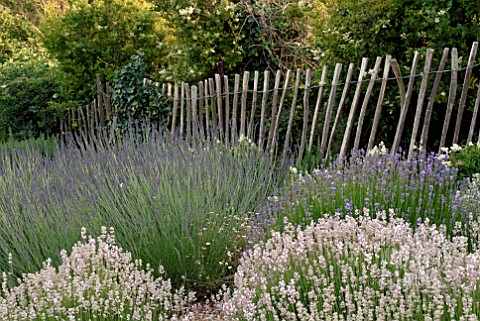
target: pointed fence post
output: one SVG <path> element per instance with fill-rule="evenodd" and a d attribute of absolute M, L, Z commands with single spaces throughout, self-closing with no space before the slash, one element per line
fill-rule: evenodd
<path fill-rule="evenodd" d="M 271 131 L 269 137 L 269 146 L 270 146 L 269 150 L 271 155 L 273 155 L 278 138 L 279 123 L 280 123 L 281 114 L 287 91 L 288 89 L 289 81 L 291 73 L 291 72 L 290 68 L 287 72 L 284 85 L 283 90 L 278 108 L 278 111 L 275 117 L 273 117 L 272 121 L 273 126 L 271 127 Z M 278 79 L 278 85 L 279 83 L 280 77 L 277 77 L 276 82 L 276 84 Z M 279 73 L 277 73 L 277 76 L 279 76 Z M 274 122 L 273 120 L 274 118 L 275 120 Z"/>
<path fill-rule="evenodd" d="M 281 71 L 277 69 L 275 80 L 274 89 L 273 87 L 272 107 L 271 122 L 270 129 L 267 142 L 267 148 L 266 148 L 269 153 L 273 153 L 274 138 L 276 131 L 277 115 L 277 110 L 278 90 L 280 89 Z M 287 89 L 289 76 L 290 74 L 290 70 L 287 70 L 287 73 L 283 92 L 282 93 L 282 98 L 285 94 Z M 280 110 L 281 112 L 281 107 Z"/>
<path fill-rule="evenodd" d="M 231 124 L 230 117 L 230 108 L 229 91 L 228 76 L 224 74 L 224 78 L 223 82 L 224 86 L 224 90 L 225 100 L 224 98 L 225 106 L 225 143 L 228 145 L 230 141 L 230 128 Z"/>
<path fill-rule="evenodd" d="M 357 127 L 353 150 L 356 151 L 359 149 L 359 145 L 362 133 L 363 124 L 366 111 L 369 101 L 370 97 L 372 93 L 382 60 L 382 57 L 377 57 L 376 60 L 373 71 L 372 71 L 367 90 L 363 101 L 362 106 L 358 120 L 358 124 Z"/>
<path fill-rule="evenodd" d="M 237 130 L 237 120 L 238 108 L 239 92 L 240 80 L 240 76 L 239 74 L 235 74 L 234 84 L 233 101 L 232 117 L 231 136 L 231 140 L 232 144 L 235 144 L 237 140 L 238 135 Z"/>
<path fill-rule="evenodd" d="M 264 84 L 263 89 L 262 104 L 261 113 L 260 126 L 258 144 L 259 151 L 263 151 L 264 141 L 264 132 L 265 124 L 266 112 L 267 104 L 269 89 L 269 74 L 270 74 L 268 70 L 264 70 Z"/>
<path fill-rule="evenodd" d="M 459 64 L 457 48 L 452 48 L 451 55 L 451 70 L 452 68 L 451 74 L 449 94 L 447 104 L 447 109 L 442 130 L 441 141 L 440 139 L 439 153 L 442 147 L 445 147 L 446 137 L 451 117 L 453 111 L 453 107 L 455 102 L 458 77 L 458 64 Z"/>
<path fill-rule="evenodd" d="M 391 155 L 395 154 L 398 150 L 400 143 L 401 137 L 403 133 L 404 126 L 413 90 L 413 85 L 415 81 L 415 75 L 418 65 L 420 56 L 419 52 L 415 51 L 412 65 L 411 70 L 410 77 L 407 90 L 405 97 L 404 103 L 401 107 L 399 122 L 398 122 L 395 136 L 393 145 L 391 151 Z"/>
<path fill-rule="evenodd" d="M 225 142 L 224 134 L 226 129 L 226 125 L 224 123 L 225 119 L 223 111 L 224 110 L 222 106 L 223 104 L 223 96 L 222 98 L 223 90 L 222 86 L 223 78 L 222 80 L 219 74 L 215 74 L 216 95 L 216 99 L 218 116 L 220 139 L 223 142 Z"/>
<path fill-rule="evenodd" d="M 461 124 L 462 119 L 468 91 L 473 68 L 473 64 L 474 66 L 478 47 L 478 42 L 474 42 L 472 46 L 467 66 L 460 100 L 458 110 L 455 129 L 454 133 L 453 144 L 458 143 Z"/>
<path fill-rule="evenodd" d="M 349 115 L 347 122 L 347 126 L 345 131 L 339 156 L 340 159 L 345 158 L 347 150 L 350 138 L 350 136 L 354 123 L 354 119 L 356 108 L 360 99 L 362 85 L 364 76 L 365 76 L 368 63 L 368 58 L 363 57 L 361 67 L 354 97 L 350 110 Z"/>
<path fill-rule="evenodd" d="M 242 95 L 241 102 L 241 110 L 240 131 L 240 136 L 241 136 L 245 137 L 246 131 L 246 112 L 247 108 L 248 88 L 249 84 L 250 72 L 249 71 L 245 71 L 243 75 Z"/>
<path fill-rule="evenodd" d="M 335 67 L 333 79 L 326 112 L 323 129 L 321 143 L 321 157 L 323 158 L 325 154 L 329 135 L 327 134 L 329 133 L 331 117 L 333 109 L 335 103 L 336 93 L 341 72 L 342 68 L 342 64 L 337 63 Z"/>
<path fill-rule="evenodd" d="M 198 86 L 199 93 L 198 96 L 198 108 L 199 128 L 199 133 L 202 139 L 206 138 L 205 137 L 204 116 L 204 95 L 205 97 L 204 85 L 203 81 L 199 81 Z"/>
<path fill-rule="evenodd" d="M 422 150 L 426 152 L 427 146 L 428 136 L 428 132 L 430 125 L 431 118 L 436 95 L 444 69 L 449 52 L 449 48 L 444 48 L 441 60 L 438 67 L 434 82 L 428 102 L 426 110 L 425 115 L 424 123 L 421 136 L 421 142 L 422 142 L 421 146 Z"/>
<path fill-rule="evenodd" d="M 171 134 L 173 135 L 175 132 L 176 120 L 178 107 L 179 97 L 179 88 L 178 83 L 175 83 L 174 85 L 173 112 L 171 124 Z"/>
<path fill-rule="evenodd" d="M 326 79 L 328 70 L 328 66 L 324 65 L 323 67 L 320 84 L 319 85 L 319 89 L 315 106 L 311 128 L 310 136 L 309 140 L 308 153 L 312 153 L 314 135 L 317 122 L 322 102 L 324 92 L 324 88 L 326 84 Z"/>
<path fill-rule="evenodd" d="M 257 106 L 258 83 L 259 79 L 259 71 L 255 71 L 254 74 L 254 84 L 253 89 L 252 104 L 250 113 L 250 117 L 248 125 L 247 136 L 249 138 L 253 140 L 253 134 L 254 118 Z"/>
<path fill-rule="evenodd" d="M 375 138 L 380 118 L 383 106 L 384 97 L 388 79 L 389 71 L 390 73 L 391 60 L 391 56 L 386 56 L 385 64 L 384 69 L 381 88 L 380 91 L 379 96 L 376 107 L 373 124 L 368 143 L 367 150 L 371 150 L 375 142 Z"/>
<path fill-rule="evenodd" d="M 353 73 L 354 64 L 350 62 L 349 66 L 346 79 L 344 83 L 344 87 L 335 118 L 334 124 L 333 124 L 329 139 L 328 144 L 326 157 L 328 158 L 329 152 L 331 150 L 332 146 L 333 139 L 335 135 L 343 108 L 347 95 L 350 85 L 351 80 Z"/>
<path fill-rule="evenodd" d="M 474 110 L 470 127 L 468 136 L 467 143 L 473 142 L 472 141 L 473 137 L 473 133 L 475 128 L 477 116 L 480 103 L 480 84 L 479 84 L 477 92 L 476 100 L 474 106 Z"/>
<path fill-rule="evenodd" d="M 287 153 L 289 149 L 290 138 L 292 130 L 293 122 L 296 106 L 296 102 L 300 83 L 300 79 L 301 73 L 300 69 L 297 69 L 295 85 L 292 101 L 289 120 L 287 130 L 284 146 L 282 160 L 282 164 L 284 164 L 287 156 Z"/>
<path fill-rule="evenodd" d="M 181 84 L 180 92 L 181 90 L 180 107 L 180 136 L 183 137 L 184 129 L 185 116 L 184 112 L 185 100 L 185 84 L 183 81 Z"/>

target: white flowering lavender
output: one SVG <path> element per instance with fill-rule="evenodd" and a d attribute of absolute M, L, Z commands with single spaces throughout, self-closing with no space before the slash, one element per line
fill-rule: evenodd
<path fill-rule="evenodd" d="M 273 232 L 272 238 L 265 243 L 258 245 L 244 256 L 235 276 L 235 289 L 223 304 L 223 312 L 233 320 L 446 320 L 478 320 L 480 315 L 480 295 L 478 287 L 480 280 L 480 252 L 468 253 L 466 237 L 455 237 L 451 239 L 444 234 L 445 228 L 432 227 L 427 222 L 420 224 L 415 231 L 410 224 L 390 213 L 380 212 L 374 220 L 365 208 L 364 213 L 357 213 L 358 218 L 334 216 L 329 216 L 312 223 L 304 229 L 286 223 L 284 233 Z"/>
<path fill-rule="evenodd" d="M 480 212 L 480 173 L 475 173 L 472 178 L 469 178 L 469 183 L 467 188 L 461 192 L 457 192 L 457 196 L 459 197 L 459 209 L 464 213 L 470 213 L 474 215 L 472 216 L 477 216 Z"/>
<path fill-rule="evenodd" d="M 57 269 L 52 266 L 50 260 L 45 261 L 43 268 L 37 273 L 25 275 L 19 282 L 19 286 L 8 288 L 7 274 L 3 272 L 2 292 L 0 296 L 0 320 L 115 320 L 119 319 L 132 320 L 168 320 L 188 316 L 184 312 L 194 299 L 194 293 L 186 293 L 183 289 L 173 290 L 170 281 L 153 277 L 153 271 L 148 264 L 144 270 L 140 260 L 132 261 L 132 256 L 115 244 L 115 237 L 112 228 L 109 234 L 103 226 L 101 236 L 96 239 L 87 236 L 82 228 L 82 242 L 78 242 L 72 249 L 70 257 L 65 250 L 61 251 L 62 264 Z"/>

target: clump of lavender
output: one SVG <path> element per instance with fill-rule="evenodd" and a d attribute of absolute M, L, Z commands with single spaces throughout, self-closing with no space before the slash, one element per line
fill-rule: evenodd
<path fill-rule="evenodd" d="M 237 259 L 249 242 L 246 236 L 253 227 L 251 212 L 256 212 L 278 184 L 279 178 L 270 161 L 253 148 L 231 150 L 213 141 L 191 143 L 159 131 L 143 132 L 143 139 L 131 139 L 126 135 L 119 138 L 115 145 L 93 144 L 81 147 L 60 146 L 51 158 L 42 156 L 38 149 L 30 148 L 18 151 L 14 158 L 7 152 L 0 151 L 0 157 L 4 160 L 0 165 L 0 270 L 8 270 L 7 255 L 12 252 L 13 273 L 16 277 L 24 273 L 37 271 L 48 257 L 52 258 L 52 267 L 59 263 L 59 249 L 72 247 L 76 242 L 75 233 L 83 226 L 93 233 L 99 233 L 98 226 L 114 226 L 118 240 L 123 248 L 131 252 L 134 259 L 140 259 L 154 267 L 161 265 L 165 268 L 165 274 L 177 288 L 181 285 L 203 294 L 214 291 L 224 283 L 231 283 Z"/>
<path fill-rule="evenodd" d="M 480 243 L 480 173 L 475 173 L 472 178 L 465 178 L 464 180 L 469 183 L 461 190 L 457 191 L 455 202 L 458 212 L 462 216 L 468 217 L 469 219 L 463 222 L 457 222 L 454 229 L 454 234 L 467 236 L 469 240 L 469 245 L 472 250 L 477 250 Z"/>
<path fill-rule="evenodd" d="M 445 233 L 445 226 L 438 227 L 426 221 L 415 228 L 408 222 L 394 215 L 394 210 L 377 212 L 374 216 L 366 207 L 362 212 L 356 211 L 355 216 L 328 215 L 305 227 L 295 226 L 286 221 L 283 233 L 275 231 L 267 242 L 258 244 L 243 257 L 235 275 L 234 289 L 223 304 L 223 313 L 229 318 L 236 320 L 478 320 L 480 316 L 480 252 L 468 253 L 466 237 L 448 237 Z"/>
<path fill-rule="evenodd" d="M 356 152 L 347 160 L 339 159 L 310 173 L 299 173 L 274 196 L 269 198 L 269 203 L 259 214 L 258 219 L 270 226 L 281 228 L 283 217 L 287 216 L 292 223 L 306 225 L 312 220 L 316 220 L 325 214 L 337 212 L 355 216 L 355 208 L 369 208 L 371 212 L 392 209 L 401 217 L 415 225 L 429 218 L 434 224 L 446 224 L 449 234 L 456 221 L 468 220 L 465 216 L 459 215 L 454 200 L 457 190 L 462 190 L 463 183 L 456 180 L 457 169 L 447 165 L 434 154 L 427 155 L 421 154 L 411 160 L 406 159 L 400 154 L 389 155 L 382 147 L 376 151 L 367 153 L 363 151 Z"/>
<path fill-rule="evenodd" d="M 61 263 L 56 270 L 51 264 L 51 260 L 47 260 L 39 272 L 24 275 L 17 286 L 9 287 L 7 274 L 3 273 L 2 291 L 0 297 L 0 320 L 168 320 L 187 316 L 186 310 L 193 303 L 195 296 L 193 292 L 188 293 L 182 288 L 177 290 L 173 289 L 170 280 L 166 280 L 162 277 L 154 278 L 152 269 L 148 263 L 144 269 L 141 260 L 133 260 L 130 252 L 125 252 L 116 244 L 113 229 L 108 232 L 106 228 L 102 227 L 102 234 L 96 239 L 86 236 L 86 230 L 82 228 L 82 241 L 74 245 L 69 256 L 65 250 L 61 250 Z"/>

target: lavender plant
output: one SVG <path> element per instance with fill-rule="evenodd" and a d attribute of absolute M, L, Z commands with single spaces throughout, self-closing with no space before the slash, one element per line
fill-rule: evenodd
<path fill-rule="evenodd" d="M 252 212 L 257 211 L 267 195 L 271 195 L 279 179 L 269 161 L 254 150 L 246 149 L 240 154 L 213 142 L 192 145 L 154 130 L 141 141 L 125 138 L 114 145 L 89 145 L 81 149 L 65 146 L 58 147 L 52 158 L 45 158 L 34 148 L 18 151 L 18 157 L 13 158 L 6 152 L 0 153 L 3 161 L 0 166 L 0 192 L 4 197 L 0 198 L 0 258 L 0 270 L 8 271 L 7 254 L 12 253 L 14 275 L 39 270 L 44 260 L 51 256 L 54 267 L 59 261 L 60 249 L 72 247 L 76 233 L 82 226 L 98 234 L 98 226 L 111 226 L 115 228 L 118 242 L 137 259 L 141 259 L 155 267 L 162 265 L 165 269 L 165 276 L 176 286 L 183 285 L 200 293 L 212 291 L 221 284 L 231 282 L 238 259 L 248 241 L 246 237 L 253 226 Z"/>
<path fill-rule="evenodd" d="M 294 224 L 308 225 L 311 220 L 316 220 L 325 214 L 338 212 L 347 215 L 355 215 L 355 208 L 369 208 L 373 213 L 378 211 L 392 209 L 401 217 L 415 225 L 429 218 L 432 223 L 446 225 L 449 234 L 457 221 L 467 221 L 466 215 L 457 215 L 456 192 L 465 188 L 465 183 L 457 181 L 457 169 L 447 165 L 434 154 L 427 155 L 421 154 L 411 160 L 407 160 L 400 154 L 391 155 L 377 148 L 374 152 L 366 153 L 362 151 L 353 154 L 348 160 L 338 159 L 309 173 L 298 173 L 273 196 L 259 214 L 259 221 L 266 222 L 266 226 L 282 227 L 283 217 L 286 216 Z"/>
<path fill-rule="evenodd" d="M 233 293 L 228 293 L 222 308 L 227 320 L 444 320 L 478 320 L 480 316 L 480 271 L 477 267 L 480 263 L 480 252 L 468 253 L 466 237 L 455 237 L 451 239 L 445 233 L 445 226 L 438 227 L 427 222 L 418 224 L 416 228 L 402 218 L 397 217 L 393 211 L 372 213 L 366 208 L 361 213 L 356 209 L 355 217 L 336 214 L 313 221 L 304 228 L 293 225 L 286 220 L 283 233 L 275 231 L 267 242 L 258 244 L 244 255 L 236 273 Z"/>
<path fill-rule="evenodd" d="M 194 302 L 195 296 L 193 292 L 188 293 L 182 288 L 174 290 L 169 279 L 153 278 L 153 270 L 149 264 L 143 269 L 142 260 L 133 260 L 131 253 L 125 252 L 116 244 L 113 229 L 108 232 L 104 226 L 98 239 L 86 236 L 86 230 L 82 229 L 82 240 L 73 246 L 69 256 L 65 250 L 60 251 L 61 263 L 56 270 L 49 258 L 40 271 L 24 275 L 17 286 L 9 287 L 7 274 L 3 272 L 2 291 L 0 297 L 0 320 L 6 320 L 123 320 L 173 320 L 188 316 L 187 309 Z"/>

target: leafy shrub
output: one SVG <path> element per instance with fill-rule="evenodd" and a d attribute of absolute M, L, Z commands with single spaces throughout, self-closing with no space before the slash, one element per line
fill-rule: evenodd
<path fill-rule="evenodd" d="M 173 2 L 160 0 L 155 0 L 158 9 L 166 20 L 169 27 L 169 35 L 166 39 L 165 44 L 169 52 L 166 58 L 168 66 L 165 72 L 166 79 L 186 81 L 199 80 L 212 74 L 215 69 L 216 63 L 221 60 L 225 62 L 226 72 L 237 67 L 241 67 L 242 56 L 243 50 L 240 43 L 242 21 L 239 20 L 238 5 L 236 1 L 226 0 L 211 1 L 207 0 L 182 0 Z"/>
<path fill-rule="evenodd" d="M 448 158 L 448 164 L 450 164 L 458 169 L 458 179 L 468 178 L 472 178 L 475 173 L 480 173 L 480 144 L 475 144 L 471 143 L 463 147 L 456 144 L 449 148 L 444 148 L 442 149 L 445 154 L 441 158 L 443 159 L 444 157 Z"/>
<path fill-rule="evenodd" d="M 154 123 L 163 127 L 167 126 L 170 113 L 171 105 L 156 87 L 143 81 L 148 77 L 146 69 L 147 67 L 143 59 L 143 53 L 139 52 L 130 59 L 129 63 L 119 71 L 115 73 L 112 85 L 113 90 L 112 103 L 113 113 L 116 118 L 116 126 L 120 129 L 125 129 L 136 124 L 144 122 Z"/>
<path fill-rule="evenodd" d="M 240 2 L 241 10 L 240 15 L 244 16 L 243 20 L 244 26 L 242 30 L 244 49 L 243 57 L 246 64 L 252 66 L 254 70 L 295 68 L 318 68 L 318 62 L 314 59 L 315 43 L 312 27 L 313 22 L 319 19 L 323 13 L 320 9 L 322 8 L 321 2 L 316 0 L 302 1 L 286 1 L 254 0 Z"/>
<path fill-rule="evenodd" d="M 12 135 L 14 139 L 23 139 L 31 137 L 37 137 L 41 134 L 49 135 L 58 133 L 59 129 L 59 120 L 62 112 L 62 108 L 57 108 L 52 104 L 63 99 L 68 100 L 69 94 L 64 89 L 63 85 L 60 80 L 61 73 L 56 67 L 49 64 L 48 60 L 43 57 L 36 58 L 29 56 L 31 60 L 20 60 L 13 62 L 0 65 L 0 141 L 4 141 Z"/>
<path fill-rule="evenodd" d="M 52 56 L 58 60 L 60 68 L 76 80 L 75 87 L 81 97 L 89 103 L 96 74 L 100 74 L 103 79 L 111 80 L 115 71 L 125 65 L 131 56 L 139 50 L 144 52 L 148 70 L 153 74 L 161 68 L 161 59 L 164 55 L 161 43 L 163 38 L 162 23 L 158 14 L 153 11 L 150 3 L 144 0 L 139 1 L 127 0 L 80 0 L 61 6 L 55 6 L 54 3 L 46 7 L 46 13 L 41 25 L 42 42 Z"/>
<path fill-rule="evenodd" d="M 224 314 L 237 320 L 333 320 L 354 319 L 377 320 L 419 320 L 444 317 L 454 319 L 479 318 L 477 303 L 479 299 L 478 283 L 480 279 L 479 270 L 474 268 L 480 260 L 480 252 L 468 254 L 465 237 L 448 238 L 444 232 L 445 227 L 440 228 L 427 222 L 418 225 L 415 229 L 407 222 L 395 216 L 393 210 L 373 214 L 364 208 L 363 213 L 357 211 L 356 218 L 339 214 L 329 215 L 311 223 L 303 229 L 292 225 L 287 220 L 283 233 L 273 232 L 272 238 L 246 253 L 242 259 L 235 276 L 235 288 L 222 307 Z"/>
<path fill-rule="evenodd" d="M 478 41 L 479 28 L 478 19 L 480 10 L 477 4 L 470 1 L 451 1 L 433 0 L 423 1 L 399 0 L 375 1 L 365 0 L 357 1 L 337 0 L 325 2 L 323 19 L 314 21 L 315 25 L 313 31 L 316 37 L 319 58 L 323 61 L 333 60 L 337 62 L 359 62 L 363 56 L 373 59 L 377 56 L 384 56 L 389 54 L 402 61 L 413 56 L 413 52 L 417 50 L 424 52 L 430 47 L 440 51 L 445 47 L 456 47 L 461 52 L 468 52 L 473 41 Z"/>
<path fill-rule="evenodd" d="M 19 48 L 22 44 L 22 42 L 27 43 L 29 38 L 32 37 L 32 33 L 29 27 L 30 27 L 23 18 L 18 15 L 9 8 L 1 4 L 0 5 L 0 64 L 1 64 L 9 60 Z"/>
<path fill-rule="evenodd" d="M 376 149 L 368 154 L 363 151 L 356 152 L 348 159 L 339 159 L 321 166 L 310 174 L 302 173 L 293 176 L 293 182 L 285 184 L 283 188 L 270 198 L 268 204 L 260 213 L 258 221 L 281 228 L 284 215 L 294 224 L 308 225 L 311 220 L 315 221 L 326 213 L 344 213 L 348 215 L 355 215 L 355 208 L 369 208 L 372 213 L 383 210 L 393 209 L 397 215 L 409 222 L 414 226 L 428 218 L 435 224 L 446 224 L 448 234 L 452 231 L 455 221 L 465 221 L 466 217 L 454 214 L 457 212 L 455 203 L 457 190 L 462 190 L 465 183 L 457 182 L 457 170 L 445 164 L 433 154 L 428 156 L 421 155 L 411 160 L 407 160 L 400 154 L 390 155 L 384 148 Z"/>
<path fill-rule="evenodd" d="M 0 316 L 1 320 L 21 319 L 27 316 L 29 320 L 67 320 L 85 320 L 89 319 L 114 320 L 123 319 L 130 320 L 167 320 L 171 317 L 181 315 L 189 304 L 194 300 L 194 293 L 188 293 L 182 288 L 178 290 L 173 289 L 170 280 L 153 277 L 153 269 L 148 265 L 143 269 L 141 260 L 133 260 L 131 253 L 125 252 L 116 242 L 112 228 L 108 234 L 106 227 L 102 227 L 102 233 L 96 240 L 91 237 L 87 238 L 85 229 L 82 229 L 82 241 L 75 244 L 69 256 L 66 250 L 60 251 L 61 263 L 57 270 L 48 258 L 39 272 L 24 275 L 18 286 L 9 288 L 7 274 L 3 273 L 2 293 L 0 295 Z"/>
<path fill-rule="evenodd" d="M 115 227 L 117 241 L 136 258 L 155 266 L 162 265 L 165 269 L 165 274 L 175 286 L 184 285 L 201 293 L 212 291 L 224 283 L 230 283 L 240 254 L 248 244 L 247 236 L 255 230 L 252 215 L 278 184 L 277 174 L 268 160 L 258 155 L 258 150 L 242 150 L 242 153 L 233 152 L 217 143 L 198 144 L 193 147 L 186 142 L 153 130 L 143 141 L 130 140 L 126 133 L 116 146 L 91 145 L 81 149 L 61 145 L 52 158 L 45 158 L 34 148 L 18 151 L 15 157 L 3 151 L 0 157 L 12 161 L 0 164 L 0 189 L 5 196 L 0 199 L 0 257 L 5 257 L 11 251 L 15 275 L 38 270 L 46 258 L 51 257 L 53 266 L 58 262 L 58 249 L 71 247 L 75 243 L 74 232 L 83 226 L 95 232 L 102 225 Z M 0 260 L 0 271 L 9 269 L 6 260 Z"/>

